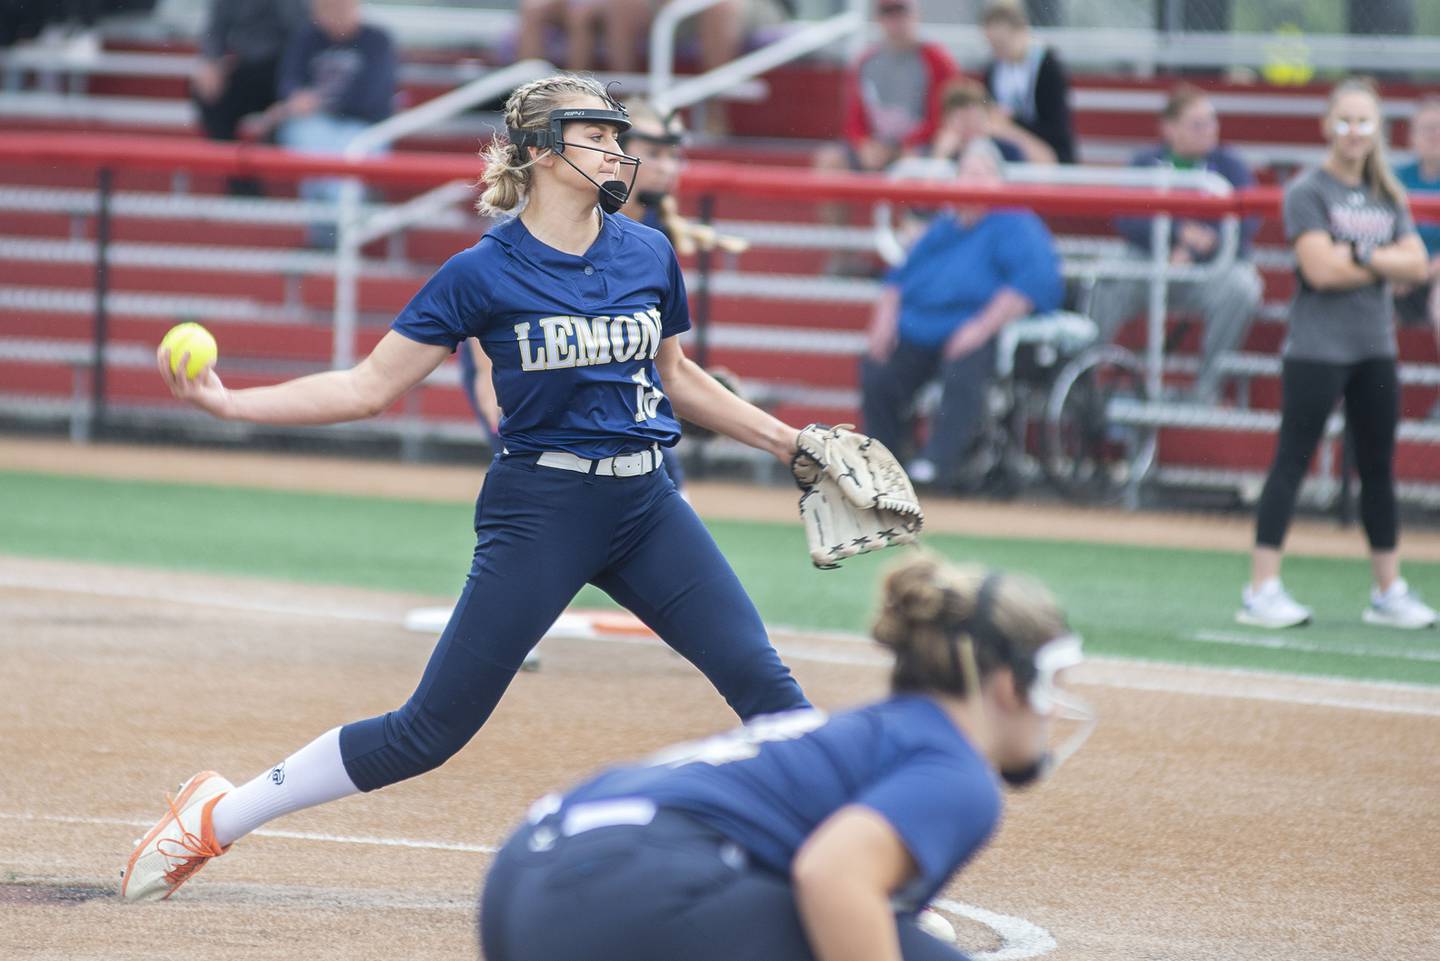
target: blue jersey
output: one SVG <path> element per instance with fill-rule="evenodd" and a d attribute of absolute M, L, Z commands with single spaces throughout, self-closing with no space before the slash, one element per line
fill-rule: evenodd
<path fill-rule="evenodd" d="M 919 877 L 895 898 L 899 909 L 913 912 L 929 901 L 947 879 L 986 844 L 998 822 L 1003 802 L 994 771 L 935 702 L 924 696 L 903 695 L 831 718 L 814 709 L 764 717 L 730 734 L 682 746 L 653 757 L 645 766 L 613 769 L 567 794 L 564 804 L 623 798 L 647 798 L 663 808 L 681 810 L 710 825 L 743 847 L 757 864 L 787 876 L 796 852 L 819 824 L 843 806 L 860 805 L 876 811 L 895 829 L 919 867 Z"/>
<path fill-rule="evenodd" d="M 591 459 L 677 442 L 681 429 L 663 392 L 655 360 L 663 339 L 689 330 L 690 320 L 681 271 L 672 247 L 662 234 L 618 214 L 604 216 L 598 237 L 583 256 L 571 255 L 547 246 L 531 235 L 517 216 L 490 231 L 473 247 L 454 256 L 431 278 L 394 321 L 391 328 L 414 341 L 453 348 L 467 337 L 477 337 L 494 365 L 493 379 L 501 411 L 500 438 L 508 453 L 561 450 Z"/>

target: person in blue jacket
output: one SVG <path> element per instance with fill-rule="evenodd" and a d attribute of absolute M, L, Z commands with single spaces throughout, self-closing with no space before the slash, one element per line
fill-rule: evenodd
<path fill-rule="evenodd" d="M 961 209 L 937 216 L 901 265 L 888 276 L 873 313 L 860 373 L 864 430 L 901 456 L 912 447 L 910 412 L 917 392 L 937 376 L 944 385 L 939 407 L 931 419 L 928 441 L 906 469 L 917 484 L 953 487 L 978 426 L 987 387 L 995 369 L 996 335 L 1007 323 L 1030 314 L 1057 309 L 1064 287 L 1053 239 L 1042 220 L 1028 209 Z M 964 152 L 957 168 L 957 183 L 998 186 L 1003 180 L 1003 162 L 992 144 L 979 141 Z"/>
<path fill-rule="evenodd" d="M 392 116 L 398 88 L 398 56 L 392 36 L 382 28 L 363 22 L 360 0 L 310 0 L 311 21 L 292 36 L 281 60 L 277 81 L 278 103 L 245 124 L 250 136 L 267 137 L 273 130 L 279 143 L 292 151 L 310 154 L 339 154 L 364 131 Z M 308 178 L 298 185 L 301 198 L 331 203 L 339 197 L 342 180 L 338 178 Z M 334 232 L 330 223 L 313 224 L 308 231 L 308 242 L 315 247 L 334 246 Z"/>
<path fill-rule="evenodd" d="M 567 792 L 542 798 L 496 856 L 481 895 L 479 934 L 485 961 L 914 961 L 964 958 L 957 949 L 925 933 L 916 916 L 952 876 L 986 845 L 1002 814 L 1002 781 L 1023 786 L 1050 772 L 1084 740 L 1093 724 L 1082 725 L 1054 754 L 1047 748 L 1056 711 L 1093 722 L 1089 707 L 1062 689 L 1063 673 L 1081 662 L 1081 644 L 1048 591 L 1026 578 L 975 567 L 955 568 L 923 554 L 891 572 L 885 583 L 874 638 L 895 655 L 890 697 L 832 717 L 814 708 L 758 718 L 729 734 L 671 748 L 640 764 L 611 769 Z"/>

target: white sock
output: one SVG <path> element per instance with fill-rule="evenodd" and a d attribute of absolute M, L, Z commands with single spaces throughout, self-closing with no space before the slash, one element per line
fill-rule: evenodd
<path fill-rule="evenodd" d="M 223 796 L 211 813 L 216 842 L 223 846 L 230 844 L 279 816 L 351 795 L 359 792 L 344 767 L 339 744 L 339 726 L 325 733 L 277 765 Z"/>

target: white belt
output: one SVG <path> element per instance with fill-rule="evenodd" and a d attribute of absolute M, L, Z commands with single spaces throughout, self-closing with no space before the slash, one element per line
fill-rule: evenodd
<path fill-rule="evenodd" d="M 647 799 L 628 798 L 606 801 L 583 803 L 572 807 L 562 816 L 561 835 L 568 837 L 598 828 L 619 825 L 647 825 L 654 819 L 657 811 L 655 804 Z"/>
<path fill-rule="evenodd" d="M 568 452 L 558 451 L 548 451 L 540 454 L 536 462 L 540 466 L 602 476 L 627 477 L 648 474 L 661 465 L 662 459 L 658 445 L 652 445 L 650 449 L 593 460 L 583 458 Z"/>
<path fill-rule="evenodd" d="M 578 804 L 565 811 L 558 824 L 546 820 L 559 811 L 562 804 L 560 796 L 551 793 L 531 806 L 528 819 L 532 826 L 528 847 L 533 851 L 549 850 L 562 837 L 570 837 L 599 828 L 621 825 L 647 826 L 657 815 L 657 807 L 651 800 L 640 798 L 625 798 Z"/>

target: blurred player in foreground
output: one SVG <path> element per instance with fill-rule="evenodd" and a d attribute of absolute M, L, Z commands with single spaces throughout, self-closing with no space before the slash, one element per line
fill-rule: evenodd
<path fill-rule="evenodd" d="M 479 929 L 485 961 L 675 961 L 886 961 L 964 958 L 960 952 L 923 932 L 915 915 L 988 841 L 1002 812 L 1000 778 L 1016 786 L 1035 782 L 1076 749 L 1093 728 L 1093 712 L 1061 687 L 1064 672 L 1081 662 L 1081 645 L 1048 592 L 1026 579 L 975 568 L 956 569 L 924 556 L 894 571 L 887 580 L 873 636 L 896 656 L 889 699 L 831 717 L 812 709 L 759 719 L 731 734 L 668 749 L 639 765 L 612 769 L 568 792 L 543 798 L 495 858 L 482 895 Z M 1084 722 L 1056 752 L 1049 752 L 1052 720 L 1060 711 Z"/>
<path fill-rule="evenodd" d="M 201 772 L 182 785 L 161 821 L 139 842 L 125 870 L 121 893 L 129 900 L 163 899 L 236 840 L 281 815 L 401 781 L 436 768 L 464 746 L 486 721 L 530 649 L 587 582 L 615 598 L 701 670 L 741 718 L 808 707 L 805 697 L 771 645 L 759 614 L 709 533 L 660 468 L 660 447 L 676 443 L 679 415 L 790 463 L 800 432 L 735 396 L 685 357 L 676 338 L 690 326 L 686 294 L 675 252 L 661 234 L 617 214 L 633 184 L 634 159 L 620 152 L 618 138 L 630 125 L 623 108 L 592 79 L 562 74 L 521 86 L 506 101 L 507 134 L 486 150 L 484 212 L 521 211 L 445 264 L 404 309 L 370 355 L 350 370 L 333 370 L 266 387 L 230 391 L 210 368 L 193 380 L 172 372 L 164 349 L 156 359 L 174 395 L 221 418 L 281 424 L 333 423 L 375 416 L 428 376 L 468 337 L 480 338 L 495 368 L 501 446 L 476 504 L 474 560 L 461 597 L 414 694 L 399 710 L 333 729 L 237 789 L 214 772 Z"/>

